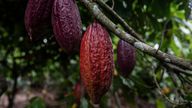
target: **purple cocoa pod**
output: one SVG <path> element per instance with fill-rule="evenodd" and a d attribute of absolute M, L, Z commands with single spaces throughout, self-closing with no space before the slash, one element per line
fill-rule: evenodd
<path fill-rule="evenodd" d="M 120 69 L 120 71 L 122 75 L 122 76 L 127 77 L 131 74 L 132 70 L 133 70 L 136 63 L 136 58 L 135 54 L 136 52 L 135 48 L 128 43 L 122 40 L 120 40 L 117 47 L 117 63 Z"/>
<path fill-rule="evenodd" d="M 54 2 L 52 14 L 52 21 L 53 31 L 56 39 L 61 48 L 64 48 L 68 54 L 72 53 L 73 52 L 79 51 L 80 47 L 81 37 L 82 30 L 81 32 L 81 25 L 82 27 L 81 21 L 80 14 L 76 3 L 75 0 L 55 0 Z"/>
<path fill-rule="evenodd" d="M 25 15 L 25 26 L 28 33 L 28 36 L 29 34 L 31 40 L 37 40 L 48 34 L 50 34 L 51 28 L 51 14 L 53 2 L 55 0 L 29 0 L 26 8 Z"/>

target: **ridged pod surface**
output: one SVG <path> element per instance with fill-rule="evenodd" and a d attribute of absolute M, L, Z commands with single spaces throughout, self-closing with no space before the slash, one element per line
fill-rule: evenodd
<path fill-rule="evenodd" d="M 89 94 L 91 100 L 94 104 L 98 104 L 102 96 L 107 92 L 110 87 L 112 78 L 112 74 L 114 67 L 113 54 L 112 43 L 109 35 L 106 29 L 99 24 L 99 23 L 95 21 L 95 22 L 88 27 L 84 35 L 81 43 L 80 54 L 80 70 L 81 78 L 86 89 L 88 94 Z"/>
<path fill-rule="evenodd" d="M 50 33 L 51 25 L 51 14 L 53 2 L 55 0 L 29 0 L 25 11 L 25 26 L 28 33 L 28 36 L 29 34 L 31 40 L 37 40 L 47 34 Z"/>
<path fill-rule="evenodd" d="M 117 50 L 117 63 L 120 69 L 121 74 L 125 77 L 128 77 L 131 73 L 134 68 L 136 62 L 136 58 L 135 53 L 136 52 L 134 47 L 132 46 L 128 43 L 122 40 L 121 39 L 118 43 Z"/>
<path fill-rule="evenodd" d="M 56 0 L 54 1 L 52 19 L 53 31 L 56 39 L 60 46 L 65 49 L 67 53 L 71 53 L 77 51 L 79 51 L 81 38 L 81 20 L 79 11 L 76 2 L 75 4 L 75 0 Z"/>

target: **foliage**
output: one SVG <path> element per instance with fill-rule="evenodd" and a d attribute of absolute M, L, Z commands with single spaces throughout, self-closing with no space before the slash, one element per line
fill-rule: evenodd
<path fill-rule="evenodd" d="M 72 94 L 74 85 L 80 80 L 79 69 L 79 54 L 69 55 L 65 54 L 65 49 L 60 48 L 52 34 L 42 37 L 39 41 L 31 42 L 25 30 L 24 23 L 24 14 L 27 2 L 26 0 L 0 0 L 0 14 L 1 12 L 0 21 L 0 74 L 3 76 L 13 85 L 14 72 L 18 74 L 18 89 L 26 88 L 30 88 L 56 90 L 58 95 L 58 101 L 65 103 L 68 108 L 74 105 L 75 99 Z M 120 99 L 120 106 L 128 106 L 132 107 L 142 105 L 151 106 L 159 108 L 170 108 L 173 106 L 180 108 L 192 107 L 190 104 L 192 100 L 191 91 L 192 87 L 190 83 L 192 79 L 189 75 L 188 79 L 189 83 L 183 83 L 182 77 L 177 77 L 175 73 L 163 67 L 161 63 L 153 58 L 137 50 L 137 55 L 136 66 L 129 78 L 125 79 L 118 74 L 119 69 L 116 65 L 116 70 L 114 73 L 113 83 L 109 92 L 102 98 L 101 107 L 111 106 L 106 103 L 112 103 L 117 107 Z M 160 49 L 161 50 L 174 55 L 191 60 L 192 58 L 192 22 L 186 18 L 188 18 L 190 11 L 188 8 L 188 0 L 115 0 L 114 10 L 127 21 L 127 23 L 143 36 L 144 40 L 150 45 L 156 47 L 161 46 Z M 84 30 L 93 20 L 93 18 L 83 4 L 78 1 L 78 5 L 79 7 Z M 117 43 L 119 39 L 113 34 L 111 33 L 114 51 L 114 59 L 116 64 L 117 59 L 116 55 L 117 51 Z M 90 107 L 89 99 L 86 93 L 81 100 L 81 104 L 82 108 Z M 33 104 L 40 103 L 39 105 L 44 106 L 44 101 L 37 99 L 33 99 L 35 100 L 30 102 Z M 184 99 L 187 102 L 181 105 L 175 104 Z M 110 7 L 112 3 L 110 0 L 106 2 Z M 12 85 L 7 93 L 8 95 L 11 91 Z M 159 88 L 157 87 L 157 83 L 159 84 Z M 169 101 L 173 102 L 175 103 L 170 103 Z"/>

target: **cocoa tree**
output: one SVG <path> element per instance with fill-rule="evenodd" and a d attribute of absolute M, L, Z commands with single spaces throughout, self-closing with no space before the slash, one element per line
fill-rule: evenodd
<path fill-rule="evenodd" d="M 78 1 L 72 0 L 56 0 L 48 5 L 44 5 L 46 1 L 32 4 L 33 0 L 29 1 L 31 5 L 27 5 L 27 1 L 21 0 L 5 0 L 0 2 L 0 11 L 2 15 L 0 19 L 0 74 L 4 77 L 2 82 L 7 80 L 9 89 L 4 93 L 6 86 L 0 86 L 0 93 L 2 89 L 5 96 L 9 96 L 9 108 L 17 105 L 14 101 L 18 94 L 23 91 L 22 87 L 30 88 L 36 91 L 53 91 L 57 94 L 55 100 L 51 102 L 43 99 L 45 104 L 50 107 L 62 106 L 66 107 L 75 106 L 87 107 L 91 104 L 89 96 L 101 107 L 137 107 L 141 108 L 160 107 L 164 108 L 173 106 L 178 108 L 185 107 L 191 107 L 191 87 L 192 81 L 191 77 L 192 67 L 191 61 L 192 49 L 191 45 L 192 41 L 191 34 L 190 9 L 191 1 L 168 1 L 164 0 L 146 1 L 132 0 L 128 1 L 118 0 L 82 0 Z M 88 26 L 96 19 L 101 25 L 107 29 L 112 40 L 114 52 L 114 62 L 117 63 L 118 42 L 120 39 L 132 45 L 136 50 L 136 63 L 131 70 L 126 61 L 125 64 L 118 63 L 120 65 L 125 65 L 125 67 L 116 65 L 113 74 L 113 78 L 111 87 L 105 87 L 105 82 L 102 78 L 98 81 L 99 76 L 104 72 L 105 68 L 100 68 L 96 71 L 90 67 L 88 73 L 93 71 L 97 72 L 94 77 L 90 75 L 84 80 L 91 79 L 98 82 L 93 82 L 85 81 L 91 90 L 86 93 L 86 88 L 79 96 L 75 98 L 73 94 L 73 87 L 80 80 L 79 58 L 82 65 L 87 59 L 81 61 L 79 54 L 78 48 L 80 44 L 81 30 L 86 31 Z M 92 56 L 93 52 L 86 51 L 81 53 L 84 58 L 88 57 L 95 60 L 95 56 L 99 58 L 104 58 L 102 53 L 107 45 L 103 42 L 103 49 L 94 49 L 101 51 Z M 102 67 L 102 61 L 91 63 L 82 66 Z M 33 104 L 42 103 L 39 99 L 31 99 L 28 106 L 33 106 Z M 125 78 L 119 73 L 128 67 L 130 69 Z M 100 38 L 91 42 L 89 47 L 94 46 L 93 43 L 101 43 Z M 92 35 L 91 32 L 89 36 L 102 32 L 97 29 Z M 54 12 L 52 9 L 51 4 L 54 4 Z M 35 39 L 32 42 L 28 36 Z M 74 48 L 77 53 L 71 53 Z M 84 73 L 80 77 L 87 77 Z M 131 57 L 129 53 L 124 56 Z M 25 27 L 24 26 L 24 13 L 25 15 Z M 64 37 L 64 35 L 69 35 L 69 37 Z M 26 9 L 27 6 L 32 8 Z M 35 4 L 43 4 L 38 6 Z M 62 7 L 64 9 L 56 9 Z M 52 16 L 53 12 L 56 16 Z M 84 72 L 88 68 L 83 69 Z M 19 11 L 16 14 L 15 10 Z M 41 7 L 38 8 L 32 6 Z M 50 27 L 52 24 L 53 28 Z M 41 107 L 46 106 L 40 105 Z M 34 15 L 35 17 L 30 17 Z M 104 91 L 106 92 L 105 96 Z"/>
<path fill-rule="evenodd" d="M 172 72 L 181 72 L 179 73 L 187 72 L 187 69 L 189 73 L 192 69 L 192 64 L 189 60 L 185 60 L 183 59 L 170 54 L 165 53 L 156 48 L 151 47 L 151 46 L 146 44 L 141 37 L 144 37 L 134 31 L 119 15 L 111 8 L 102 1 L 100 0 L 90 1 L 92 0 L 82 0 L 82 1 L 85 5 L 95 17 L 96 18 L 101 22 L 111 31 L 119 37 L 125 41 L 131 44 L 136 48 L 147 54 L 151 55 L 156 58 L 162 63 L 162 61 L 165 67 L 166 68 L 171 69 L 169 68 L 176 70 Z M 99 6 L 103 7 L 105 9 L 119 21 L 119 22 L 127 31 L 122 30 L 121 28 L 112 21 L 100 10 Z M 170 64 L 173 65 L 175 66 L 170 66 Z M 174 78 L 173 78 L 173 79 L 177 80 Z M 170 75 L 172 76 L 171 73 Z M 174 103 L 173 101 L 172 103 Z"/>

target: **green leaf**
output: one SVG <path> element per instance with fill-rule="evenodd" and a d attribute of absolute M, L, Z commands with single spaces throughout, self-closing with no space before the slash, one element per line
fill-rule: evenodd
<path fill-rule="evenodd" d="M 189 94 L 184 98 L 187 99 L 188 101 L 192 101 L 192 94 L 191 93 Z"/>
<path fill-rule="evenodd" d="M 131 88 L 133 85 L 133 83 L 132 83 L 123 77 L 121 75 L 120 78 L 121 79 L 123 84 L 126 85 L 126 86 Z"/>
<path fill-rule="evenodd" d="M 156 102 L 156 107 L 159 108 L 166 108 L 165 103 L 160 99 L 159 98 Z"/>
<path fill-rule="evenodd" d="M 26 108 L 46 108 L 44 101 L 40 98 L 39 97 L 35 97 L 33 98 L 32 98 L 29 104 L 29 106 L 28 104 Z"/>
<path fill-rule="evenodd" d="M 80 108 L 88 108 L 88 101 L 84 98 L 81 99 L 81 104 Z"/>

